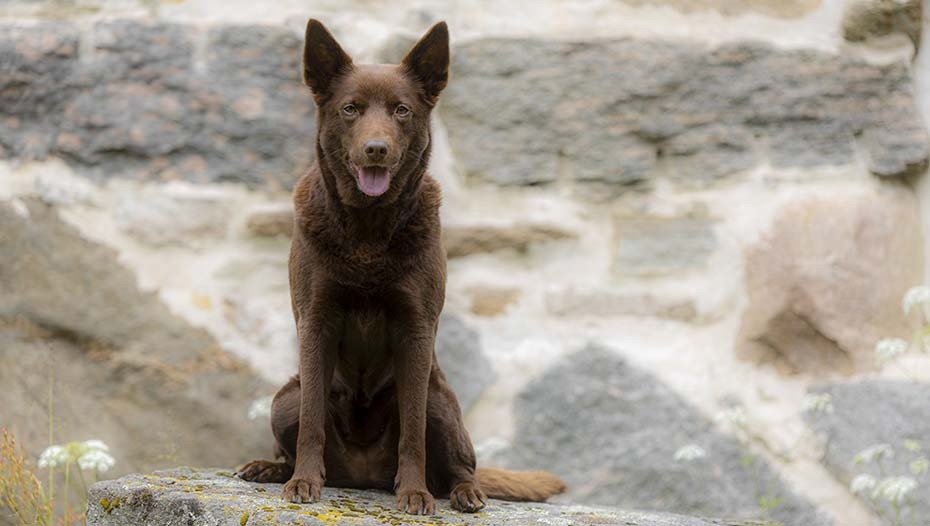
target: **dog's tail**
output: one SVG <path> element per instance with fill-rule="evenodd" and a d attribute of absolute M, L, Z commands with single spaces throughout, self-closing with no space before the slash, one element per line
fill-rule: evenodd
<path fill-rule="evenodd" d="M 566 485 L 562 480 L 550 473 L 543 471 L 513 471 L 496 468 L 483 467 L 476 469 L 476 476 L 481 488 L 488 497 L 505 500 L 514 501 L 542 502 L 555 495 L 565 491 Z"/>

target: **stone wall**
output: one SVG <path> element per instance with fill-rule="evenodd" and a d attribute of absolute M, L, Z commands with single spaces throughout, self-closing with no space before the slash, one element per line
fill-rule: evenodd
<path fill-rule="evenodd" d="M 920 420 L 920 407 L 902 406 L 930 381 L 930 358 L 913 351 L 891 367 L 878 368 L 872 351 L 880 337 L 909 337 L 914 326 L 901 312 L 901 295 L 925 278 L 930 189 L 925 176 L 930 150 L 923 112 L 930 108 L 930 54 L 920 48 L 920 3 L 852 0 L 793 1 L 665 0 L 421 3 L 414 7 L 348 2 L 252 2 L 52 1 L 0 3 L 0 233 L 0 311 L 3 370 L 24 381 L 8 404 L 47 386 L 26 364 L 51 359 L 32 353 L 43 345 L 102 386 L 66 408 L 62 433 L 81 440 L 98 430 L 112 443 L 123 473 L 177 463 L 142 457 L 130 437 L 145 433 L 145 422 L 120 416 L 132 410 L 175 425 L 187 452 L 176 461 L 232 465 L 253 455 L 244 448 L 213 449 L 197 440 L 197 422 L 175 416 L 187 405 L 204 407 L 214 433 L 238 429 L 259 449 L 268 420 L 245 421 L 250 398 L 268 394 L 297 369 L 285 263 L 291 229 L 290 187 L 312 160 L 314 109 L 299 74 L 301 30 L 308 15 L 323 19 L 358 60 L 395 61 L 432 21 L 448 19 L 453 37 L 453 76 L 435 115 L 432 172 L 444 189 L 444 240 L 449 258 L 448 292 L 438 358 L 459 393 L 482 463 L 551 469 L 571 483 L 565 502 L 803 524 L 878 525 L 881 511 L 850 491 L 855 452 L 876 442 L 901 443 L 924 429 L 901 424 L 860 432 L 844 416 L 862 402 L 870 413 Z M 13 414 L 13 427 L 41 446 L 40 429 L 29 422 L 37 403 Z M 836 414 L 803 411 L 808 390 L 834 396 Z M 79 415 L 106 398 L 103 426 L 87 425 Z M 173 390 L 152 394 L 164 374 L 178 374 Z M 930 502 L 926 477 L 913 495 Z M 61 379 L 78 391 L 82 373 Z M 915 387 L 883 387 L 904 377 Z"/>

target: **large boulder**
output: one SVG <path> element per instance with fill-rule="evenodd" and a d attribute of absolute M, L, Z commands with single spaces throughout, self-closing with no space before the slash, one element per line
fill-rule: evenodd
<path fill-rule="evenodd" d="M 916 199 L 911 191 L 904 187 L 882 185 L 881 189 L 838 192 L 830 196 L 811 197 L 788 203 L 778 212 L 771 231 L 746 252 L 745 273 L 748 302 L 737 339 L 737 352 L 740 357 L 758 361 L 771 361 L 787 372 L 803 371 L 816 373 L 830 371 L 849 372 L 871 369 L 874 364 L 873 348 L 880 338 L 907 335 L 908 329 L 900 305 L 905 290 L 922 281 L 922 239 Z"/>
<path fill-rule="evenodd" d="M 514 408 L 516 423 L 513 444 L 493 459 L 509 467 L 523 469 L 548 469 L 563 478 L 571 489 L 566 498 L 579 503 L 650 509 L 705 516 L 724 516 L 748 519 L 775 519 L 785 524 L 811 526 L 829 523 L 814 507 L 786 486 L 764 459 L 753 454 L 735 439 L 717 431 L 708 419 L 655 377 L 628 364 L 622 357 L 604 347 L 590 346 L 563 359 L 520 393 Z M 692 443 L 703 450 L 704 458 L 676 459 L 676 452 Z"/>
<path fill-rule="evenodd" d="M 445 313 L 441 316 L 437 332 L 435 347 L 437 359 L 441 368 L 456 396 L 463 412 L 467 412 L 474 404 L 480 396 L 496 379 L 496 374 L 491 363 L 483 352 L 479 333 L 474 329 L 466 325 L 461 318 L 453 314 Z"/>
<path fill-rule="evenodd" d="M 480 513 L 469 514 L 452 511 L 446 500 L 437 502 L 437 515 L 427 517 L 407 515 L 396 511 L 394 497 L 385 492 L 324 488 L 321 502 L 301 506 L 280 500 L 281 485 L 247 483 L 224 471 L 179 469 L 143 475 L 134 475 L 93 485 L 90 492 L 87 519 L 88 526 L 160 526 L 170 524 L 185 524 L 189 526 L 242 526 L 262 524 L 325 525 L 329 526 L 426 525 L 434 524 L 499 526 L 521 524 L 548 524 L 670 526 L 750 526 L 759 524 L 734 521 L 720 521 L 656 513 L 635 512 L 599 507 L 515 503 L 492 500 Z"/>
<path fill-rule="evenodd" d="M 903 516 L 901 522 L 895 522 L 889 502 L 883 496 L 871 497 L 874 489 L 864 486 L 858 495 L 871 506 L 885 513 L 885 524 L 906 524 L 912 520 L 918 525 L 930 515 L 930 407 L 927 403 L 930 398 L 930 384 L 904 381 L 878 380 L 865 380 L 848 383 L 837 383 L 815 387 L 812 392 L 818 395 L 830 395 L 833 412 L 808 412 L 805 416 L 809 426 L 827 440 L 822 463 L 843 483 L 849 486 L 858 475 L 868 474 L 880 482 L 883 477 L 911 477 L 919 484 L 902 501 Z M 873 447 L 872 454 L 859 455 Z M 873 448 L 883 445 L 888 448 Z"/>
<path fill-rule="evenodd" d="M 884 177 L 912 176 L 926 168 L 930 146 L 914 100 L 909 65 L 903 61 L 879 66 L 855 58 L 809 50 L 783 50 L 756 43 L 732 43 L 711 49 L 699 43 L 636 39 L 567 42 L 554 40 L 485 38 L 457 46 L 453 52 L 455 78 L 447 89 L 440 110 L 454 150 L 468 176 L 505 185 L 530 185 L 572 181 L 617 190 L 650 185 L 653 178 L 663 176 L 683 186 L 700 186 L 733 177 L 766 160 L 779 168 L 854 164 L 857 160 L 857 137 L 861 136 L 871 172 Z"/>
<path fill-rule="evenodd" d="M 118 255 L 110 249 L 82 238 L 75 228 L 62 221 L 54 208 L 35 200 L 0 201 L 0 385 L 0 405 L 3 409 L 3 422 L 34 455 L 48 442 L 51 423 L 56 443 L 97 438 L 109 444 L 116 461 L 116 474 L 173 464 L 206 462 L 232 467 L 255 456 L 268 456 L 272 440 L 266 422 L 252 422 L 246 417 L 251 400 L 271 390 L 253 371 L 223 351 L 212 336 L 172 314 L 156 295 L 139 290 L 135 276 L 118 262 Z"/>

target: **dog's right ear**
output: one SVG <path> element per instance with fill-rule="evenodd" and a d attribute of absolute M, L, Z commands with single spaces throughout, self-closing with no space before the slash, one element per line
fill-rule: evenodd
<path fill-rule="evenodd" d="M 352 59 L 340 46 L 333 36 L 322 23 L 315 19 L 310 19 L 307 24 L 303 59 L 303 78 L 306 85 L 311 88 L 315 96 L 319 97 L 327 95 L 332 82 L 352 66 Z"/>

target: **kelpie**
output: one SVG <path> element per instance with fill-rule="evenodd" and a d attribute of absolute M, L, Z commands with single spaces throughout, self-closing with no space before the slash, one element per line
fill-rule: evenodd
<path fill-rule="evenodd" d="M 430 113 L 448 80 L 449 48 L 447 24 L 439 22 L 422 37 L 399 65 L 355 65 L 322 23 L 311 19 L 307 25 L 303 64 L 303 79 L 312 91 L 317 107 L 316 163 L 294 189 L 295 223 L 289 266 L 291 294 L 299 345 L 299 373 L 274 396 L 271 424 L 281 462 L 251 461 L 238 472 L 244 480 L 284 483 L 282 498 L 297 503 L 317 501 L 323 485 L 395 490 L 398 509 L 415 514 L 434 514 L 434 496 L 449 496 L 453 508 L 471 513 L 485 507 L 486 496 L 511 500 L 541 501 L 564 490 L 564 482 L 547 472 L 515 472 L 489 468 L 475 469 L 475 454 L 456 399 L 436 361 L 434 341 L 445 292 L 446 264 L 439 223 L 440 188 L 426 172 L 431 148 Z"/>

